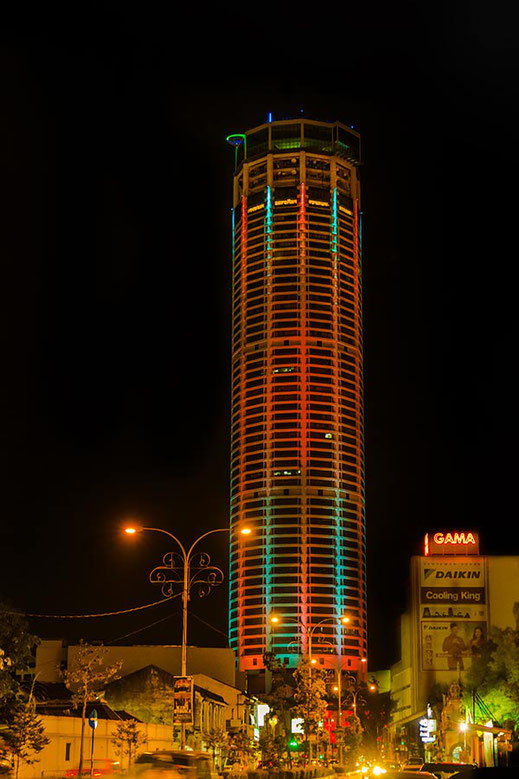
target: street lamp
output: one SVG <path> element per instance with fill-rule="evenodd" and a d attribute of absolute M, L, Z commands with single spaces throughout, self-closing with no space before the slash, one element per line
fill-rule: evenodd
<path fill-rule="evenodd" d="M 312 657 L 312 640 L 313 634 L 317 628 L 328 622 L 337 622 L 344 625 L 349 623 L 351 619 L 347 616 L 344 616 L 338 619 L 331 617 L 320 620 L 315 626 L 311 627 L 300 618 L 298 617 L 290 617 L 284 616 L 282 620 L 293 622 L 300 625 L 303 629 L 307 637 L 308 645 L 309 668 L 308 669 L 309 677 L 311 677 L 311 673 L 312 665 L 317 665 L 317 659 Z M 281 618 L 276 615 L 271 615 L 270 620 L 271 624 L 276 625 L 281 623 Z"/>
<path fill-rule="evenodd" d="M 464 753 L 468 752 L 467 751 L 467 734 L 468 726 L 467 722 L 463 721 L 459 723 L 459 730 L 462 734 L 463 732 L 464 742 Z"/>
<path fill-rule="evenodd" d="M 312 638 L 314 633 L 317 628 L 328 622 L 338 622 L 342 624 L 348 624 L 350 620 L 349 616 L 344 616 L 338 619 L 331 617 L 320 620 L 315 626 L 311 627 L 300 618 L 298 617 L 293 617 L 283 616 L 282 618 L 276 615 L 271 615 L 270 620 L 272 625 L 282 624 L 282 621 L 293 622 L 300 625 L 303 629 L 307 637 L 308 643 L 308 656 L 311 662 L 315 662 L 312 659 Z"/>
<path fill-rule="evenodd" d="M 192 588 L 197 586 L 200 597 L 208 595 L 214 587 L 222 584 L 224 577 L 223 570 L 211 564 L 211 558 L 207 553 L 201 552 L 194 553 L 195 548 L 200 541 L 215 533 L 230 532 L 230 528 L 222 528 L 211 530 L 203 534 L 194 541 L 188 550 L 175 535 L 161 528 L 130 526 L 125 528 L 125 533 L 133 535 L 143 531 L 149 531 L 161 533 L 173 539 L 181 552 L 168 552 L 163 558 L 163 565 L 157 566 L 150 572 L 149 579 L 152 584 L 160 584 L 163 596 L 167 598 L 172 596 L 176 585 L 182 585 L 182 634 L 181 657 L 181 676 L 187 676 L 187 626 L 188 604 Z M 251 535 L 252 530 L 247 527 L 242 527 L 239 532 L 243 536 Z M 181 749 L 185 744 L 185 725 L 182 723 L 182 730 Z"/>
<path fill-rule="evenodd" d="M 359 720 L 358 719 L 357 710 L 357 699 L 359 695 L 363 690 L 358 680 L 354 675 L 350 673 L 345 673 L 349 684 L 348 690 L 347 688 L 348 702 L 352 705 L 354 716 L 355 721 Z"/>

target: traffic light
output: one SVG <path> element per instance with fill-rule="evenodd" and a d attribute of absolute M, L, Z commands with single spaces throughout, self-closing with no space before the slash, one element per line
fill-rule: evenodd
<path fill-rule="evenodd" d="M 297 740 L 293 735 L 288 744 L 288 748 L 292 750 L 294 750 L 298 749 L 299 744 Z"/>

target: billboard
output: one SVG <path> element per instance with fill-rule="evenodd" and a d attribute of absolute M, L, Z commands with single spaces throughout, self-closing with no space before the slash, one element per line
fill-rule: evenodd
<path fill-rule="evenodd" d="M 189 676 L 178 676 L 174 677 L 173 692 L 173 724 L 193 724 L 193 677 Z"/>
<path fill-rule="evenodd" d="M 487 592 L 485 563 L 483 559 L 445 559 L 421 558 L 420 565 L 419 599 L 420 619 L 446 619 L 450 618 L 487 621 Z"/>
<path fill-rule="evenodd" d="M 425 557 L 420 559 L 418 598 L 421 669 L 439 671 L 462 671 L 469 667 L 474 656 L 481 652 L 481 648 L 488 638 L 488 600 L 485 559 L 481 558 L 442 558 Z"/>
<path fill-rule="evenodd" d="M 469 667 L 474 657 L 480 655 L 487 638 L 487 623 L 462 620 L 450 621 L 441 621 L 421 621 L 421 647 L 422 651 L 421 664 L 422 670 L 446 671 L 464 671 Z"/>

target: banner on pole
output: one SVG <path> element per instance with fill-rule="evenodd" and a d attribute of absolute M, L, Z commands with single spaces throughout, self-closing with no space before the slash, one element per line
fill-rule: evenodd
<path fill-rule="evenodd" d="M 173 724 L 193 724 L 193 676 L 178 676 L 174 677 L 173 696 Z"/>

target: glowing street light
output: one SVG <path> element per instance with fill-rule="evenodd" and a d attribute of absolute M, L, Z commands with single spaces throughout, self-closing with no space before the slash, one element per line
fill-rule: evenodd
<path fill-rule="evenodd" d="M 188 604 L 192 587 L 198 587 L 200 595 L 208 595 L 214 587 L 222 584 L 224 577 L 223 570 L 211 564 L 211 558 L 205 553 L 194 553 L 195 548 L 200 541 L 215 533 L 230 532 L 230 528 L 222 528 L 211 530 L 203 534 L 194 541 L 188 550 L 175 535 L 161 528 L 128 526 L 123 531 L 130 536 L 142 531 L 158 532 L 167 536 L 176 543 L 180 551 L 167 553 L 163 558 L 163 565 L 155 567 L 150 573 L 149 578 L 151 583 L 160 584 L 164 597 L 172 597 L 175 585 L 181 585 L 182 603 L 182 635 L 181 658 L 181 676 L 187 676 L 187 626 Z M 185 747 L 185 724 L 182 722 L 181 749 Z M 252 531 L 247 527 L 243 527 L 238 532 L 243 535 L 250 535 Z"/>
<path fill-rule="evenodd" d="M 459 723 L 459 730 L 462 734 L 463 732 L 464 742 L 464 752 L 468 751 L 467 750 L 467 739 L 468 723 L 465 721 L 463 721 Z"/>

